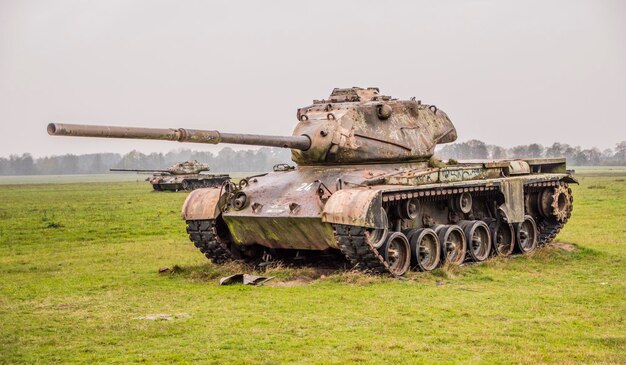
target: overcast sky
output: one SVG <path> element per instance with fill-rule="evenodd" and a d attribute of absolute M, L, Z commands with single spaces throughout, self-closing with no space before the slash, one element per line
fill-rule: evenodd
<path fill-rule="evenodd" d="M 219 1 L 54 1 L 0 0 L 0 156 L 28 152 L 36 156 L 66 153 L 164 151 L 182 147 L 216 150 L 207 146 L 166 142 L 49 137 L 45 128 L 49 121 L 76 123 L 212 129 L 233 132 L 290 135 L 296 121 L 296 109 L 328 96 L 333 87 L 378 86 L 383 94 L 401 98 L 415 97 L 446 111 L 456 125 L 460 141 L 475 139 L 506 146 L 560 141 L 585 147 L 612 147 L 626 137 L 626 1 L 361 1 Z"/>

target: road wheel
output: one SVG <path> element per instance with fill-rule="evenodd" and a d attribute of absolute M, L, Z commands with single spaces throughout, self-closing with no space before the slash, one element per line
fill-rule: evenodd
<path fill-rule="evenodd" d="M 440 264 L 441 248 L 439 239 L 435 231 L 429 228 L 420 229 L 412 231 L 410 240 L 411 250 L 413 261 L 418 269 L 421 271 L 430 271 L 436 268 Z"/>
<path fill-rule="evenodd" d="M 530 216 L 526 215 L 524 221 L 517 225 L 517 248 L 518 252 L 522 253 L 526 253 L 534 251 L 536 249 L 538 241 L 537 230 L 537 226 L 534 219 Z"/>
<path fill-rule="evenodd" d="M 183 180 L 181 185 L 184 190 L 188 191 L 192 190 L 192 187 L 189 181 L 187 180 Z"/>
<path fill-rule="evenodd" d="M 487 259 L 491 250 L 491 237 L 489 228 L 485 222 L 477 220 L 473 221 L 462 221 L 458 224 L 463 228 L 466 237 L 468 254 L 471 260 L 477 262 L 481 262 Z"/>
<path fill-rule="evenodd" d="M 383 222 L 383 228 L 377 228 L 367 229 L 365 233 L 366 237 L 373 247 L 378 249 L 382 247 L 387 240 L 388 233 L 389 229 L 389 223 L 387 214 L 385 210 L 381 209 L 382 218 Z"/>
<path fill-rule="evenodd" d="M 411 255 L 409 243 L 406 236 L 400 232 L 394 232 L 389 235 L 386 241 L 379 250 L 385 261 L 389 265 L 389 269 L 392 274 L 398 276 L 404 275 L 409 268 L 411 260 Z"/>
<path fill-rule="evenodd" d="M 447 262 L 458 265 L 462 264 L 465 259 L 467 250 L 467 245 L 465 235 L 462 229 L 456 225 L 445 226 L 437 231 L 441 246 L 441 262 L 443 263 Z"/>
<path fill-rule="evenodd" d="M 515 230 L 513 225 L 502 221 L 495 221 L 490 224 L 490 228 L 492 237 L 492 251 L 495 256 L 506 256 L 510 255 L 513 251 L 515 247 L 516 238 L 515 234 Z"/>

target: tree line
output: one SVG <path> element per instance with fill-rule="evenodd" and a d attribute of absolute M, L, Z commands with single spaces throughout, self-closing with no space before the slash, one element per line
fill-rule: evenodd
<path fill-rule="evenodd" d="M 441 159 L 491 159 L 514 158 L 554 158 L 565 157 L 568 165 L 577 166 L 622 166 L 626 165 L 626 141 L 619 142 L 613 149 L 609 148 L 602 150 L 596 148 L 584 149 L 579 146 L 572 146 L 568 144 L 560 143 L 556 142 L 551 145 L 546 147 L 536 143 L 525 145 L 520 145 L 509 148 L 505 148 L 497 145 L 490 145 L 478 140 L 470 140 L 465 142 L 455 143 L 446 145 L 437 150 L 436 156 Z"/>
<path fill-rule="evenodd" d="M 95 174 L 108 173 L 110 168 L 133 169 L 166 169 L 173 164 L 189 160 L 196 160 L 200 162 L 209 164 L 211 171 L 220 172 L 258 172 L 271 170 L 275 164 L 284 163 L 291 163 L 290 150 L 279 148 L 263 148 L 256 150 L 242 150 L 236 151 L 229 147 L 225 147 L 216 154 L 206 151 L 195 151 L 187 149 L 177 150 L 166 153 L 155 153 L 145 154 L 135 150 L 125 154 L 109 153 L 103 153 L 76 155 L 70 154 L 37 158 L 33 158 L 31 154 L 12 155 L 7 158 L 0 157 L 0 175 L 49 175 L 72 174 Z"/>
<path fill-rule="evenodd" d="M 229 147 L 225 147 L 216 154 L 210 152 L 185 149 L 161 153 L 145 154 L 135 150 L 125 154 L 103 153 L 76 155 L 70 154 L 37 158 L 33 158 L 31 154 L 12 155 L 7 158 L 0 157 L 0 175 L 48 175 L 71 174 L 94 174 L 107 173 L 110 168 L 141 169 L 164 169 L 176 163 L 188 160 L 197 160 L 210 165 L 212 172 L 258 172 L 271 170 L 275 164 L 284 163 L 292 164 L 289 150 L 280 148 L 263 148 L 256 150 L 240 150 L 236 151 Z M 626 166 L 626 141 L 619 142 L 613 149 L 609 148 L 602 151 L 597 148 L 586 149 L 561 143 L 555 143 L 547 147 L 535 143 L 507 148 L 495 145 L 489 145 L 477 139 L 445 145 L 437 150 L 436 157 L 443 159 L 491 159 L 531 157 L 538 158 L 566 157 L 568 164 L 573 166 L 616 165 Z"/>

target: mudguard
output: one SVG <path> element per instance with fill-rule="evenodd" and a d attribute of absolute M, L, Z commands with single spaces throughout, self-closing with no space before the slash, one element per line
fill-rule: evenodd
<path fill-rule="evenodd" d="M 524 179 L 508 178 L 510 179 L 503 180 L 499 183 L 500 187 L 500 191 L 504 198 L 504 203 L 500 207 L 506 216 L 507 223 L 520 223 L 524 221 L 525 217 L 524 188 Z"/>
<path fill-rule="evenodd" d="M 192 191 L 187 197 L 182 208 L 181 215 L 184 220 L 192 220 L 215 219 L 219 216 L 221 212 L 218 206 L 221 190 L 220 188 L 203 188 Z"/>
<path fill-rule="evenodd" d="M 343 189 L 335 192 L 330 196 L 323 209 L 322 218 L 323 222 L 374 228 L 383 228 L 382 207 L 382 190 L 373 188 L 366 187 L 366 188 Z"/>

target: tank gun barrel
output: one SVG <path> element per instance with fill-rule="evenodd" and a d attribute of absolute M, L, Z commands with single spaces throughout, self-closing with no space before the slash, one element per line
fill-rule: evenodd
<path fill-rule="evenodd" d="M 150 173 L 157 172 L 168 172 L 168 170 L 154 169 L 130 169 L 116 168 L 112 168 L 108 170 L 114 172 L 146 172 Z"/>
<path fill-rule="evenodd" d="M 304 151 L 310 148 L 311 140 L 306 136 L 276 136 L 230 133 L 224 133 L 214 130 L 179 129 L 146 128 L 111 126 L 53 123 L 47 125 L 48 134 L 56 136 L 71 136 L 132 139 L 143 139 L 162 140 L 184 142 L 213 144 L 226 143 L 298 149 Z"/>

